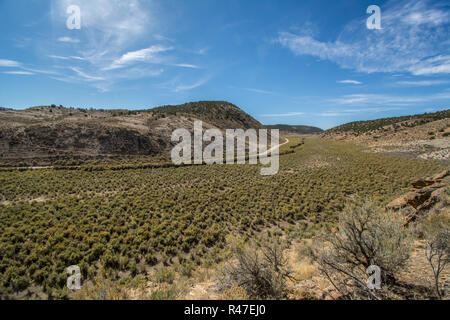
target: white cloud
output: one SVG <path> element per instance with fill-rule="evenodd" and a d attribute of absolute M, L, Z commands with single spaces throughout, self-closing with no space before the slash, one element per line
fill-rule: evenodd
<path fill-rule="evenodd" d="M 322 42 L 308 35 L 299 35 L 287 32 L 281 32 L 276 41 L 297 55 L 308 55 L 332 61 L 345 68 L 367 73 L 378 72 L 406 72 L 418 75 L 445 73 L 450 73 L 450 56 L 441 54 L 450 51 L 450 26 L 450 10 L 446 7 L 431 3 L 427 0 L 407 1 L 390 0 L 382 9 L 382 30 L 368 30 L 365 26 L 366 15 L 347 24 L 337 39 L 332 42 Z"/>
<path fill-rule="evenodd" d="M 325 117 L 333 117 L 344 116 L 348 115 L 348 113 L 338 112 L 324 112 L 322 113 L 315 114 L 318 116 Z"/>
<path fill-rule="evenodd" d="M 72 59 L 77 60 L 87 60 L 83 58 L 82 57 L 74 56 L 61 56 L 53 55 L 49 55 L 50 58 L 64 60 L 68 60 Z"/>
<path fill-rule="evenodd" d="M 210 47 L 205 47 L 194 51 L 195 54 L 201 55 L 205 55 L 210 49 Z"/>
<path fill-rule="evenodd" d="M 58 38 L 59 43 L 60 42 L 71 43 L 78 43 L 81 41 L 78 39 L 74 39 L 70 37 L 62 37 Z"/>
<path fill-rule="evenodd" d="M 156 34 L 155 36 L 154 34 L 154 38 L 157 40 L 162 41 L 175 42 L 175 40 L 161 35 Z"/>
<path fill-rule="evenodd" d="M 58 47 L 52 47 L 51 58 L 61 60 L 60 67 L 68 69 L 64 65 L 65 61 L 78 60 L 80 66 L 74 67 L 67 67 L 76 74 L 69 73 L 62 77 L 56 77 L 57 80 L 69 78 L 71 82 L 88 81 L 91 85 L 104 91 L 118 81 L 129 79 L 135 79 L 137 74 L 143 77 L 147 75 L 151 76 L 156 72 L 128 72 L 133 68 L 133 64 L 137 62 L 156 62 L 158 48 L 163 47 L 156 44 L 150 45 L 145 49 L 135 51 L 129 50 L 148 40 L 156 41 L 152 36 L 157 30 L 159 18 L 153 6 L 153 1 L 139 0 L 129 0 L 125 1 L 117 0 L 53 0 L 51 14 L 55 27 L 65 26 L 67 15 L 66 10 L 69 5 L 78 5 L 81 10 L 81 29 L 77 31 L 77 40 L 64 35 L 57 40 L 61 42 L 77 43 L 74 54 L 68 56 L 66 46 L 60 48 L 64 54 L 59 54 Z M 120 73 L 113 70 L 121 68 Z M 57 29 L 59 34 L 61 29 Z"/>
<path fill-rule="evenodd" d="M 87 81 L 101 81 L 105 80 L 104 78 L 95 76 L 89 75 L 79 69 L 75 67 L 71 67 L 70 69 L 83 78 Z"/>
<path fill-rule="evenodd" d="M 396 83 L 400 85 L 411 86 L 427 86 L 438 85 L 447 83 L 447 81 L 435 80 L 425 80 L 421 81 L 399 81 Z"/>
<path fill-rule="evenodd" d="M 263 114 L 260 116 L 267 117 L 288 117 L 304 115 L 306 113 L 302 112 L 290 112 L 288 113 L 269 114 Z"/>
<path fill-rule="evenodd" d="M 197 64 L 181 62 L 177 55 L 175 40 L 162 35 L 168 31 L 165 25 L 163 6 L 155 4 L 153 0 L 52 0 L 51 15 L 55 28 L 54 34 L 58 34 L 59 46 L 51 46 L 52 51 L 47 53 L 50 58 L 55 59 L 56 68 L 67 73 L 53 78 L 59 81 L 74 83 L 88 82 L 92 86 L 102 91 L 107 91 L 117 83 L 140 78 L 153 77 L 160 75 L 165 71 L 163 67 L 170 66 L 193 69 L 201 69 Z M 80 7 L 81 13 L 81 30 L 63 32 L 68 16 L 66 10 L 69 5 L 76 5 Z M 68 47 L 63 42 L 74 43 L 78 41 L 72 48 L 75 52 L 67 54 Z M 188 90 L 190 86 L 179 85 L 177 91 Z M 172 85 L 169 90 L 175 90 Z"/>
<path fill-rule="evenodd" d="M 373 108 L 368 108 L 348 109 L 336 111 L 327 111 L 319 113 L 314 114 L 314 115 L 324 117 L 334 117 L 349 116 L 354 114 L 363 113 L 378 113 L 382 112 L 393 111 L 404 110 L 404 108 L 396 107 L 377 107 Z"/>
<path fill-rule="evenodd" d="M 109 67 L 105 68 L 105 70 L 111 70 L 124 67 L 124 66 L 139 62 L 161 63 L 164 59 L 157 55 L 162 52 L 173 50 L 173 47 L 167 47 L 159 45 L 155 45 L 148 48 L 143 49 L 129 52 L 123 55 L 118 59 L 113 62 Z"/>
<path fill-rule="evenodd" d="M 19 75 L 34 75 L 34 73 L 27 71 L 6 71 L 8 72 L 3 72 L 4 74 Z"/>
<path fill-rule="evenodd" d="M 441 11 L 436 9 L 433 9 L 421 11 L 424 7 L 420 4 L 416 4 L 416 10 L 413 10 L 412 13 L 406 15 L 402 20 L 406 23 L 413 25 L 425 24 L 438 25 L 444 24 L 449 22 L 449 16 L 448 12 Z"/>
<path fill-rule="evenodd" d="M 274 92 L 265 90 L 258 89 L 252 88 L 242 88 L 245 90 L 252 92 L 264 94 L 275 94 Z"/>
<path fill-rule="evenodd" d="M 349 95 L 345 95 L 339 98 L 331 99 L 330 102 L 341 105 L 356 105 L 360 106 L 367 105 L 386 105 L 405 106 L 420 102 L 426 101 L 427 97 L 401 96 L 396 96 L 380 94 L 351 94 Z"/>
<path fill-rule="evenodd" d="M 38 73 L 48 75 L 58 75 L 59 73 L 55 71 L 49 70 L 45 70 L 33 68 L 25 67 L 21 67 L 21 69 L 22 69 L 29 72 L 34 73 Z"/>
<path fill-rule="evenodd" d="M 354 80 L 339 80 L 341 81 L 337 81 L 337 83 L 346 84 L 353 84 L 358 85 L 362 84 L 362 82 Z"/>
<path fill-rule="evenodd" d="M 11 60 L 1 59 L 0 60 L 0 67 L 20 67 L 21 64 L 19 62 Z"/>
<path fill-rule="evenodd" d="M 117 0 L 53 0 L 53 5 L 52 16 L 56 21 L 65 23 L 68 16 L 66 10 L 71 5 L 79 5 L 81 12 L 81 27 L 80 34 L 85 36 L 87 49 L 94 49 L 105 48 L 109 46 L 111 51 L 128 43 L 132 43 L 136 38 L 145 34 L 152 30 L 153 22 L 157 20 L 157 17 L 151 14 L 150 10 L 146 10 L 151 2 L 138 0 L 129 0 L 125 1 Z"/>
<path fill-rule="evenodd" d="M 377 94 L 356 94 L 344 95 L 340 97 L 326 100 L 323 102 L 345 106 L 368 107 L 376 107 L 376 109 L 359 108 L 357 109 L 347 109 L 347 111 L 364 110 L 372 110 L 389 111 L 393 108 L 405 106 L 411 106 L 419 103 L 449 99 L 450 97 L 450 93 L 444 91 L 444 92 L 422 95 L 399 95 Z M 386 106 L 384 107 L 377 107 L 379 106 Z"/>
<path fill-rule="evenodd" d="M 196 65 L 184 63 L 179 63 L 181 64 L 170 64 L 173 66 L 184 68 L 200 69 L 200 67 Z"/>
<path fill-rule="evenodd" d="M 435 57 L 423 60 L 424 61 L 419 62 L 413 66 L 411 66 L 411 72 L 415 75 L 428 75 L 435 74 L 450 73 L 450 55 L 443 56 L 439 56 Z"/>
<path fill-rule="evenodd" d="M 43 70 L 27 67 L 16 61 L 10 60 L 0 59 L 0 67 L 15 67 L 20 69 L 22 70 L 18 70 L 3 72 L 4 74 L 21 75 L 33 75 L 37 73 L 44 74 L 53 74 L 53 75 L 57 74 L 57 72 L 49 70 Z"/>
<path fill-rule="evenodd" d="M 174 90 L 173 91 L 175 92 L 191 90 L 204 85 L 205 84 L 209 81 L 209 78 L 206 78 L 202 79 L 193 84 L 187 85 L 184 84 L 176 86 Z"/>

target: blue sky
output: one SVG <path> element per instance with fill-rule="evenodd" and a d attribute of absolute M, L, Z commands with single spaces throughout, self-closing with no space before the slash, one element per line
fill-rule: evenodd
<path fill-rule="evenodd" d="M 268 0 L 127 0 L 0 0 L 0 106 L 15 108 L 54 104 L 77 107 L 140 109 L 199 100 L 225 100 L 235 104 L 265 124 L 281 123 L 314 125 L 325 128 L 351 121 L 435 111 L 450 108 L 450 4 L 446 1 L 312 0 L 308 1 Z M 371 4 L 381 7 L 381 30 L 366 29 L 367 9 Z M 78 5 L 81 11 L 81 30 L 71 30 L 66 27 L 67 9 L 71 5 Z"/>

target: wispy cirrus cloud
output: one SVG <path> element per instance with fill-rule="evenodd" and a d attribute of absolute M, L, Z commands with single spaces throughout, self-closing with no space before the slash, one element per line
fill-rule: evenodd
<path fill-rule="evenodd" d="M 36 69 L 36 68 L 24 66 L 24 64 L 20 62 L 13 60 L 4 59 L 0 59 L 0 67 L 9 68 L 18 68 L 22 70 L 16 70 L 3 72 L 3 74 L 20 75 L 25 75 L 44 74 L 57 74 L 57 72 L 49 70 Z"/>
<path fill-rule="evenodd" d="M 154 5 L 154 1 L 142 0 L 129 0 L 125 1 L 117 0 L 52 0 L 52 7 L 51 14 L 54 24 L 58 29 L 54 32 L 59 35 L 57 39 L 60 46 L 52 46 L 52 52 L 47 55 L 55 61 L 56 67 L 60 70 L 68 70 L 72 71 L 63 76 L 53 77 L 58 80 L 73 83 L 86 83 L 97 88 L 101 91 L 107 91 L 118 82 L 142 78 L 157 77 L 165 72 L 165 67 L 174 67 L 190 69 L 200 69 L 198 65 L 180 60 L 177 56 L 176 40 L 162 35 L 161 31 L 163 22 L 159 11 L 161 6 Z M 81 30 L 69 31 L 64 28 L 67 17 L 66 8 L 70 5 L 78 5 L 81 10 Z M 69 47 L 74 51 L 67 54 Z M 182 85 L 179 90 L 184 90 Z"/>
<path fill-rule="evenodd" d="M 200 55 L 205 55 L 210 49 L 210 47 L 203 47 L 205 48 L 201 48 L 197 50 L 191 51 L 194 53 Z"/>
<path fill-rule="evenodd" d="M 400 81 L 396 82 L 397 84 L 407 86 L 428 86 L 439 85 L 443 84 L 448 83 L 448 81 L 438 80 L 423 80 L 421 81 Z"/>
<path fill-rule="evenodd" d="M 176 86 L 173 90 L 175 92 L 185 91 L 194 89 L 199 87 L 202 86 L 207 83 L 210 79 L 209 77 L 206 77 L 194 83 L 190 84 L 180 84 Z"/>
<path fill-rule="evenodd" d="M 351 84 L 358 85 L 362 84 L 362 82 L 354 80 L 339 80 L 341 81 L 337 81 L 337 83 L 346 84 Z"/>
<path fill-rule="evenodd" d="M 200 69 L 201 67 L 196 65 L 185 63 L 174 63 L 176 64 L 171 64 L 171 66 L 173 66 L 183 68 Z"/>
<path fill-rule="evenodd" d="M 338 117 L 349 116 L 361 113 L 378 113 L 390 111 L 397 111 L 402 110 L 405 108 L 397 107 L 380 107 L 376 108 L 366 108 L 354 109 L 350 109 L 327 111 L 318 113 L 314 113 L 315 116 L 324 117 Z"/>
<path fill-rule="evenodd" d="M 347 24 L 337 39 L 331 42 L 323 42 L 306 34 L 295 34 L 288 32 L 280 32 L 276 42 L 287 48 L 297 55 L 308 55 L 335 62 L 343 68 L 350 69 L 365 73 L 382 72 L 406 72 L 416 75 L 450 74 L 450 56 L 441 53 L 450 51 L 450 9 L 437 3 L 432 3 L 428 0 L 408 1 L 390 0 L 382 9 L 382 30 L 369 30 L 365 27 L 366 15 Z"/>
<path fill-rule="evenodd" d="M 75 73 L 83 78 L 87 81 L 101 81 L 105 80 L 104 78 L 91 75 L 87 74 L 78 68 L 74 67 L 71 67 L 70 69 L 75 72 Z"/>
<path fill-rule="evenodd" d="M 436 101 L 441 100 L 445 100 L 450 98 L 450 92 L 446 91 L 422 95 L 399 95 L 377 94 L 356 94 L 344 95 L 340 97 L 326 100 L 323 102 L 336 104 L 344 106 L 356 106 L 360 107 L 375 106 L 387 106 L 383 108 L 388 108 L 400 106 L 411 106 L 419 103 Z M 389 111 L 388 109 L 383 111 Z"/>
<path fill-rule="evenodd" d="M 65 36 L 67 37 L 62 37 L 58 38 L 59 43 L 60 42 L 71 43 L 78 43 L 81 41 L 78 39 L 74 39 L 70 37 L 69 37 Z"/>
<path fill-rule="evenodd" d="M 337 82 L 337 83 L 348 84 L 362 84 L 362 82 L 355 80 L 340 80 L 338 81 Z"/>
<path fill-rule="evenodd" d="M 62 56 L 52 55 L 47 56 L 54 59 L 67 60 L 72 60 L 70 59 L 77 60 L 86 60 L 86 59 L 81 57 L 75 56 Z"/>
<path fill-rule="evenodd" d="M 243 88 L 243 90 L 244 90 L 256 93 L 264 94 L 268 94 L 272 95 L 276 94 L 276 92 L 265 90 L 253 88 Z"/>
<path fill-rule="evenodd" d="M 265 114 L 260 115 L 263 117 L 287 117 L 300 116 L 306 114 L 303 112 L 291 112 L 287 113 L 283 113 Z"/>
<path fill-rule="evenodd" d="M 410 71 L 415 75 L 419 75 L 442 74 L 450 74 L 450 55 L 441 55 L 431 58 L 425 59 L 417 63 L 416 65 L 412 66 Z"/>
<path fill-rule="evenodd" d="M 0 67 L 19 67 L 22 65 L 18 62 L 13 60 L 4 59 L 0 59 Z"/>
<path fill-rule="evenodd" d="M 328 100 L 332 103 L 343 105 L 356 105 L 360 106 L 377 105 L 386 105 L 405 106 L 413 104 L 420 102 L 426 101 L 426 97 L 403 96 L 399 96 L 380 94 L 352 94 Z"/>
<path fill-rule="evenodd" d="M 19 75 L 34 75 L 35 73 L 27 71 L 7 71 L 2 73 L 5 73 L 3 74 Z"/>
<path fill-rule="evenodd" d="M 118 59 L 117 59 L 108 67 L 104 70 L 111 70 L 121 68 L 134 63 L 140 62 L 157 63 L 161 63 L 164 59 L 157 54 L 168 51 L 173 50 L 173 47 L 168 47 L 160 45 L 153 45 L 153 46 L 143 49 L 135 51 L 128 52 L 124 54 Z"/>

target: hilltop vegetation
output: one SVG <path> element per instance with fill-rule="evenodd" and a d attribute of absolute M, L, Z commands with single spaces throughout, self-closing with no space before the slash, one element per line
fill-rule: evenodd
<path fill-rule="evenodd" d="M 342 133 L 347 133 L 359 135 L 360 134 L 378 130 L 382 129 L 387 126 L 411 128 L 435 121 L 450 118 L 450 109 L 446 110 L 433 113 L 427 113 L 410 116 L 406 116 L 386 118 L 379 119 L 366 121 L 360 121 L 347 123 L 325 131 L 325 135 L 337 134 Z"/>
<path fill-rule="evenodd" d="M 450 165 L 450 110 L 445 110 L 440 112 L 410 116 L 390 118 L 367 121 L 353 122 L 325 131 L 321 136 L 327 139 L 349 141 L 367 147 L 372 151 L 392 154 L 423 159 L 431 159 L 443 161 Z"/>
<path fill-rule="evenodd" d="M 199 265 L 211 266 L 223 260 L 228 235 L 237 234 L 248 240 L 262 233 L 287 236 L 310 237 L 320 230 L 329 229 L 336 223 L 338 214 L 348 198 L 356 195 L 373 198 L 377 203 L 384 205 L 408 189 L 409 184 L 417 178 L 440 171 L 444 167 L 434 162 L 412 160 L 365 153 L 355 146 L 341 142 L 307 139 L 303 145 L 300 138 L 290 138 L 290 143 L 282 147 L 281 151 L 294 151 L 281 156 L 280 171 L 276 176 L 263 177 L 259 173 L 259 165 L 221 165 L 207 166 L 90 171 L 76 170 L 37 170 L 0 172 L 0 223 L 2 230 L 0 237 L 0 298 L 22 297 L 63 298 L 70 296 L 65 286 L 67 277 L 65 269 L 71 265 L 80 265 L 84 280 L 94 280 L 100 270 L 110 282 L 138 280 L 143 281 L 173 278 L 173 269 L 187 275 Z"/>
<path fill-rule="evenodd" d="M 155 114 L 161 116 L 177 116 L 181 115 L 190 116 L 194 116 L 202 120 L 214 125 L 219 128 L 225 129 L 232 128 L 251 128 L 258 129 L 263 127 L 260 123 L 244 112 L 236 106 L 230 103 L 223 101 L 201 101 L 199 102 L 192 102 L 180 105 L 171 105 L 154 108 L 149 111 Z"/>
<path fill-rule="evenodd" d="M 134 110 L 94 110 L 67 108 L 55 105 L 30 108 L 25 110 L 0 110 L 0 164 L 9 165 L 30 166 L 37 163 L 47 165 L 52 164 L 56 161 L 71 161 L 120 159 L 127 157 L 167 158 L 172 145 L 171 135 L 174 130 L 180 128 L 193 129 L 193 121 L 198 120 L 204 121 L 204 128 L 235 129 L 262 128 L 261 124 L 237 107 L 227 102 L 202 101 L 184 104 L 180 106 L 166 106 L 158 108 L 138 111 Z"/>
<path fill-rule="evenodd" d="M 279 129 L 282 134 L 312 134 L 319 133 L 323 132 L 323 130 L 319 128 L 311 126 L 297 125 L 290 125 L 279 124 L 275 125 L 266 125 L 265 127 L 268 129 Z"/>

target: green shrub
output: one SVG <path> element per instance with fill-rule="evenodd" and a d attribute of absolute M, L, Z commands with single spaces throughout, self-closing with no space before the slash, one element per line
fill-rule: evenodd
<path fill-rule="evenodd" d="M 410 231 L 404 228 L 404 219 L 401 214 L 384 210 L 371 201 L 363 201 L 359 200 L 347 205 L 339 217 L 338 232 L 323 235 L 315 244 L 313 251 L 314 260 L 318 263 L 320 271 L 331 281 L 333 285 L 343 297 L 361 299 L 367 298 L 378 299 L 385 292 L 381 291 L 374 293 L 366 287 L 367 269 L 374 264 L 381 269 L 382 284 L 384 289 L 394 283 L 399 271 L 404 267 L 408 259 L 411 248 L 412 239 Z"/>
<path fill-rule="evenodd" d="M 172 284 L 175 278 L 175 272 L 169 268 L 161 268 L 156 270 L 153 276 L 155 282 L 156 281 L 158 283 L 165 283 Z"/>

